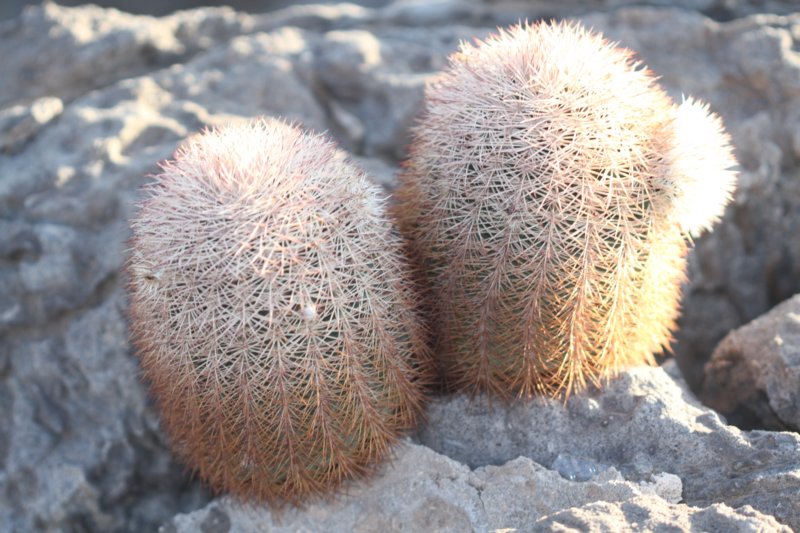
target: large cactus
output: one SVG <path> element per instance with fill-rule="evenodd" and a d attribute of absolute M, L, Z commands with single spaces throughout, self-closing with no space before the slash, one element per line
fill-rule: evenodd
<path fill-rule="evenodd" d="M 176 453 L 214 489 L 277 505 L 327 493 L 346 479 L 364 474 L 383 458 L 401 431 L 413 427 L 421 411 L 429 361 L 404 261 L 400 253 L 400 240 L 389 224 L 376 189 L 329 141 L 275 120 L 260 120 L 207 132 L 188 141 L 155 178 L 132 224 L 131 256 L 128 264 L 132 335 L 168 436 Z"/>
<path fill-rule="evenodd" d="M 677 314 L 687 248 L 685 234 L 708 226 L 721 215 L 734 187 L 733 156 L 720 119 L 691 99 L 676 106 L 627 50 L 618 48 L 575 24 L 543 24 L 518 26 L 474 45 L 463 44 L 442 74 L 426 88 L 425 110 L 418 124 L 399 192 L 399 213 L 426 269 L 436 311 L 437 351 L 449 386 L 457 389 L 486 390 L 504 397 L 568 393 L 628 366 L 654 362 L 653 354 L 667 345 Z"/>

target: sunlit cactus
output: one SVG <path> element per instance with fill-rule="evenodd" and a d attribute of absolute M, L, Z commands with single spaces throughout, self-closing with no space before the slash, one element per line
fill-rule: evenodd
<path fill-rule="evenodd" d="M 387 220 L 377 189 L 327 140 L 276 120 L 264 119 L 207 132 L 188 141 L 154 179 L 132 224 L 131 256 L 128 263 L 132 337 L 174 451 L 214 489 L 278 506 L 329 493 L 343 481 L 369 473 L 403 431 L 414 426 L 420 416 L 430 360 L 401 251 L 400 239 Z"/>
<path fill-rule="evenodd" d="M 720 120 L 692 99 L 676 106 L 657 84 L 653 75 L 632 59 L 632 52 L 621 49 L 575 24 L 543 24 L 517 26 L 473 45 L 464 43 L 441 75 L 426 88 L 425 110 L 417 126 L 399 192 L 399 216 L 428 274 L 436 316 L 436 350 L 449 388 L 491 392 L 504 398 L 567 394 L 630 366 L 654 362 L 653 354 L 668 345 L 677 315 L 687 249 L 686 234 L 709 226 L 721 215 L 735 185 L 734 159 Z"/>

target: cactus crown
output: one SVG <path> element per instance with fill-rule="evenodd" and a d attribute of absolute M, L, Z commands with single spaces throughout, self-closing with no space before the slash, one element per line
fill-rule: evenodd
<path fill-rule="evenodd" d="M 132 252 L 129 262 L 132 334 L 175 451 L 215 489 L 271 503 L 298 502 L 308 495 L 325 494 L 344 479 L 368 472 L 402 430 L 411 428 L 420 415 L 427 364 L 422 328 L 413 310 L 414 300 L 400 254 L 400 241 L 386 220 L 377 189 L 322 136 L 309 135 L 278 120 L 260 120 L 207 132 L 189 140 L 161 170 L 133 222 Z"/>
<path fill-rule="evenodd" d="M 399 194 L 401 218 L 427 270 L 438 309 L 438 353 L 452 387 L 491 391 L 503 397 L 569 392 L 634 363 L 653 362 L 652 352 L 667 344 L 675 320 L 686 245 L 680 231 L 703 227 L 719 216 L 733 186 L 733 174 L 727 170 L 733 159 L 719 120 L 691 101 L 678 109 L 630 51 L 618 48 L 575 24 L 542 24 L 513 27 L 474 45 L 464 43 L 441 75 L 426 88 L 426 109 L 417 127 Z M 699 126 L 705 137 L 680 138 L 683 129 Z M 695 198 L 700 188 L 706 192 L 702 199 Z M 705 213 L 696 210 L 711 205 Z"/>

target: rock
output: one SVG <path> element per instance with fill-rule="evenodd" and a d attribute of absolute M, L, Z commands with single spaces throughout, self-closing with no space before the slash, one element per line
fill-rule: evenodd
<path fill-rule="evenodd" d="M 132 531 L 154 529 L 154 521 L 177 508 L 191 509 L 209 499 L 200 488 L 182 475 L 181 470 L 164 451 L 165 443 L 147 403 L 145 392 L 136 379 L 137 370 L 126 339 L 125 302 L 120 289 L 115 289 L 100 303 L 49 331 L 21 332 L 0 344 L 0 396 L 3 407 L 0 417 L 0 495 L 0 530 L 9 532 L 81 527 L 91 531 L 121 529 L 123 524 Z"/>
<path fill-rule="evenodd" d="M 314 82 L 318 90 L 323 93 L 336 125 L 346 132 L 345 145 L 366 156 L 399 160 L 404 156 L 410 128 L 420 109 L 425 81 L 431 77 L 431 73 L 441 69 L 448 54 L 454 50 L 460 40 L 488 34 L 488 30 L 449 26 L 444 28 L 380 28 L 371 33 L 359 30 L 333 31 L 323 35 L 313 69 Z"/>
<path fill-rule="evenodd" d="M 800 432 L 800 295 L 796 295 L 765 315 L 727 335 L 715 350 L 706 368 L 701 397 L 705 403 L 740 425 L 753 424 L 753 419 L 762 425 L 768 420 L 772 429 L 792 429 Z"/>
<path fill-rule="evenodd" d="M 195 512 L 174 517 L 161 531 L 189 532 L 201 530 L 203 525 L 213 521 L 228 525 L 223 531 L 360 531 L 364 532 L 395 531 L 491 531 L 510 528 L 524 529 L 552 511 L 597 501 L 626 501 L 648 495 L 666 505 L 659 484 L 625 482 L 616 470 L 610 468 L 585 482 L 570 481 L 526 458 L 518 458 L 500 467 L 490 466 L 473 470 L 423 446 L 406 443 L 397 448 L 394 462 L 384 467 L 372 480 L 350 484 L 346 495 L 329 502 L 314 502 L 301 509 L 286 509 L 277 516 L 264 507 L 244 505 L 230 498 L 222 498 Z M 667 489 L 666 494 L 674 498 L 674 493 Z"/>
<path fill-rule="evenodd" d="M 162 18 L 129 15 L 113 9 L 104 9 L 91 5 L 67 9 L 46 0 L 41 6 L 26 9 L 19 19 L 0 25 L 0 49 L 7 51 L 3 55 L 3 75 L 0 79 L 0 107 L 14 103 L 24 103 L 43 96 L 55 96 L 68 101 L 89 91 L 128 77 L 150 72 L 188 58 L 236 35 L 247 32 L 252 25 L 252 19 L 229 8 L 211 8 L 201 11 L 186 11 Z"/>
<path fill-rule="evenodd" d="M 15 152 L 30 138 L 34 136 L 44 125 L 63 112 L 63 103 L 59 98 L 51 97 L 42 97 L 35 101 L 29 106 L 18 105 L 7 108 L 0 111 L 0 152 Z"/>
<path fill-rule="evenodd" d="M 721 20 L 765 7 L 786 14 L 793 3 L 734 0 L 681 0 L 682 9 L 623 7 L 634 0 L 609 0 L 610 13 L 591 12 L 584 1 L 560 2 L 397 2 L 380 10 L 351 5 L 295 6 L 272 14 L 246 15 L 224 8 L 203 8 L 156 19 L 93 7 L 65 8 L 51 3 L 29 8 L 21 18 L 0 25 L 0 330 L 0 531 L 79 530 L 150 531 L 177 514 L 201 508 L 211 497 L 171 458 L 127 340 L 123 266 L 129 217 L 148 174 L 188 136 L 206 127 L 263 114 L 276 115 L 333 135 L 390 192 L 427 79 L 434 77 L 461 39 L 486 36 L 497 26 L 528 17 L 575 15 L 639 51 L 676 98 L 684 91 L 709 100 L 731 129 L 742 166 L 741 184 L 733 206 L 716 231 L 699 239 L 692 257 L 676 354 L 693 387 L 701 381 L 701 369 L 719 338 L 800 290 L 800 226 L 800 187 L 797 146 L 800 135 L 799 16 L 759 15 L 721 23 L 690 10 L 699 9 Z M 413 489 L 393 473 L 405 501 L 419 516 L 391 507 L 399 524 L 429 515 L 477 527 L 534 520 L 568 506 L 603 500 L 627 501 L 654 491 L 674 503 L 680 494 L 691 506 L 748 505 L 797 528 L 797 437 L 782 432 L 737 432 L 697 405 L 663 373 L 636 371 L 617 379 L 607 393 L 570 400 L 568 405 L 538 403 L 504 412 L 457 398 L 436 401 L 433 411 L 463 418 L 461 425 L 423 431 L 424 442 L 464 463 L 409 445 L 419 465 L 407 468 L 436 499 L 413 502 Z M 205 529 L 223 529 L 240 518 L 204 510 Z M 523 491 L 527 482 L 554 488 L 549 500 Z M 503 425 L 507 420 L 537 422 L 526 432 Z M 534 439 L 544 427 L 554 434 L 547 448 Z M 446 499 L 436 483 L 464 491 Z M 342 507 L 317 507 L 320 513 L 345 513 Z M 223 498 L 211 507 L 234 505 Z M 475 449 L 461 449 L 468 437 Z"/>
<path fill-rule="evenodd" d="M 174 517 L 161 531 L 189 532 L 198 530 L 211 520 L 223 523 L 232 531 L 406 531 L 431 530 L 444 531 L 549 530 L 559 524 L 585 530 L 605 524 L 627 524 L 630 531 L 647 531 L 661 524 L 693 531 L 747 531 L 751 530 L 792 531 L 769 514 L 794 527 L 800 526 L 800 515 L 794 503 L 800 496 L 800 437 L 786 433 L 753 432 L 748 434 L 722 424 L 718 416 L 695 401 L 660 369 L 642 368 L 620 375 L 605 391 L 575 396 L 566 404 L 548 399 L 508 407 L 462 396 L 439 399 L 431 407 L 428 423 L 419 434 L 421 445 L 406 443 L 398 447 L 393 462 L 383 467 L 373 479 L 350 484 L 345 495 L 330 502 L 312 502 L 303 509 L 287 509 L 278 516 L 265 507 L 243 505 L 229 498 L 220 498 L 199 511 Z M 580 481 L 556 466 L 565 463 L 564 454 L 571 454 L 570 464 L 591 464 L 591 472 Z"/>
<path fill-rule="evenodd" d="M 652 531 L 707 531 L 746 532 L 765 531 L 791 533 L 791 529 L 780 524 L 771 517 L 762 514 L 747 506 L 735 510 L 723 504 L 715 504 L 703 509 L 682 505 L 667 505 L 657 497 L 638 497 L 624 502 L 597 502 L 555 513 L 538 520 L 530 530 L 534 532 L 569 531 L 613 531 L 622 533 Z"/>
<path fill-rule="evenodd" d="M 436 399 L 429 409 L 427 425 L 420 430 L 419 441 L 431 449 L 473 468 L 489 465 L 500 465 L 521 455 L 549 468 L 557 468 L 559 456 L 567 455 L 593 465 L 608 465 L 618 470 L 627 480 L 642 481 L 657 473 L 668 473 L 679 477 L 683 482 L 682 500 L 689 505 L 702 507 L 721 502 L 734 507 L 748 505 L 795 528 L 800 527 L 800 457 L 800 435 L 762 431 L 742 432 L 724 423 L 716 413 L 700 405 L 687 390 L 675 382 L 661 368 L 637 368 L 623 374 L 599 393 L 575 395 L 565 403 L 555 400 L 537 399 L 529 405 L 516 404 L 508 408 L 480 397 L 474 400 L 462 395 Z"/>

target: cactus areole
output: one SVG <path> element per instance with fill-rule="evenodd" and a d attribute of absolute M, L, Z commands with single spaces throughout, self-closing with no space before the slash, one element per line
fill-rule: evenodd
<path fill-rule="evenodd" d="M 414 426 L 421 411 L 426 373 L 426 348 L 398 237 L 388 222 L 376 188 L 329 141 L 276 120 L 257 120 L 204 133 L 189 140 L 162 169 L 148 189 L 134 221 L 128 270 L 132 336 L 173 449 L 213 489 L 272 504 L 298 503 L 310 496 L 328 494 L 344 480 L 368 473 L 403 431 Z"/>
<path fill-rule="evenodd" d="M 653 353 L 668 345 L 677 315 L 687 249 L 686 234 L 704 230 L 720 217 L 735 185 L 734 158 L 720 119 L 691 98 L 677 106 L 657 84 L 654 76 L 631 58 L 633 54 L 574 24 L 543 23 L 515 27 L 475 44 L 462 44 L 444 72 L 426 87 L 425 108 L 416 128 L 399 192 L 402 225 L 414 242 L 415 251 L 426 271 L 436 313 L 436 353 L 450 388 L 490 392 L 504 398 L 567 394 L 632 365 L 654 362 Z"/>

